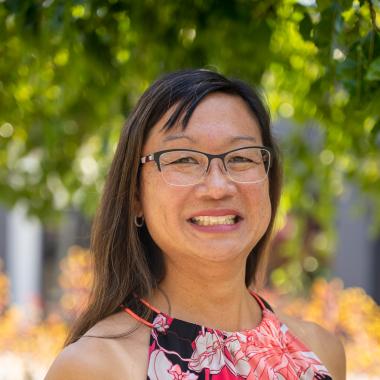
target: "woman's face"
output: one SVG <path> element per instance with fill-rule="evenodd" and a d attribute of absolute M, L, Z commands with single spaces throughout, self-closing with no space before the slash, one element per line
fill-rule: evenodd
<path fill-rule="evenodd" d="M 201 263 L 214 262 L 230 262 L 234 260 L 245 260 L 249 253 L 266 231 L 270 220 L 271 210 L 268 187 L 268 179 L 258 183 L 235 183 L 225 173 L 220 159 L 212 159 L 208 172 L 201 182 L 195 185 L 181 187 L 167 184 L 154 162 L 144 163 L 142 170 L 138 209 L 144 216 L 146 225 L 154 241 L 161 249 L 166 260 L 197 260 Z M 176 127 L 168 131 L 162 131 L 163 126 L 170 116 L 171 110 L 152 128 L 143 149 L 143 156 L 162 150 L 174 148 L 192 149 L 213 154 L 218 154 L 241 147 L 256 145 L 263 145 L 258 124 L 245 103 L 240 97 L 216 92 L 206 97 L 195 110 L 185 130 Z M 222 217 L 229 215 L 238 216 L 231 225 L 231 219 Z"/>

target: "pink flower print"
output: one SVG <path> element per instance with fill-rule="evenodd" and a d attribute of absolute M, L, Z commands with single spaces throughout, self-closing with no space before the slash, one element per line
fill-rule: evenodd
<path fill-rule="evenodd" d="M 280 341 L 271 345 L 262 344 L 259 340 L 255 342 L 249 342 L 247 349 L 249 352 L 249 362 L 253 370 L 258 377 L 263 380 L 277 379 L 280 375 L 289 380 L 299 380 L 300 376 L 306 372 L 311 367 L 313 370 L 313 365 L 318 365 L 319 361 L 309 357 L 303 352 L 297 349 L 293 349 L 292 347 L 283 347 Z"/>
<path fill-rule="evenodd" d="M 203 369 L 208 368 L 211 374 L 215 374 L 219 373 L 226 363 L 226 359 L 223 354 L 224 346 L 222 340 L 217 334 L 206 331 L 198 336 L 194 342 L 195 348 L 191 357 L 189 364 L 189 369 L 193 370 L 200 373 Z"/>
<path fill-rule="evenodd" d="M 226 350 L 231 354 L 231 367 L 226 363 L 231 372 L 248 379 L 273 380 L 283 379 L 290 380 L 309 380 L 313 379 L 316 372 L 325 370 L 316 356 L 301 347 L 293 337 L 289 336 L 285 325 L 280 327 L 279 323 L 276 329 L 276 322 L 268 319 L 262 328 L 242 333 L 236 333 L 229 335 L 225 341 Z"/>
<path fill-rule="evenodd" d="M 241 376 L 244 378 L 248 377 L 248 376 L 251 371 L 251 367 L 249 363 L 247 358 L 242 350 L 240 340 L 237 338 L 238 334 L 232 334 L 225 340 L 225 345 L 227 349 L 230 354 L 232 362 L 228 361 L 227 360 L 226 364 L 231 372 L 236 376 L 237 375 Z"/>
<path fill-rule="evenodd" d="M 151 352 L 148 370 L 148 378 L 151 380 L 197 380 L 198 376 L 188 371 L 183 373 L 180 367 L 178 364 L 173 365 L 172 362 L 165 355 L 164 351 L 158 349 Z"/>
<path fill-rule="evenodd" d="M 198 376 L 188 371 L 184 372 L 182 372 L 181 367 L 177 364 L 173 366 L 172 367 L 169 371 L 169 373 L 173 375 L 172 379 L 177 380 L 197 380 L 198 378 Z"/>
<path fill-rule="evenodd" d="M 157 349 L 152 352 L 150 356 L 148 371 L 148 376 L 150 380 L 171 380 L 174 378 L 169 374 L 169 370 L 172 368 L 172 364 L 167 358 L 162 350 Z"/>
<path fill-rule="evenodd" d="M 154 320 L 153 323 L 153 327 L 158 331 L 162 333 L 165 333 L 169 327 L 169 326 L 167 322 L 167 318 L 164 316 L 160 314 L 158 314 Z"/>
<path fill-rule="evenodd" d="M 313 369 L 311 368 L 308 369 L 308 370 L 301 375 L 299 379 L 302 380 L 313 380 L 315 376 L 315 373 Z"/>

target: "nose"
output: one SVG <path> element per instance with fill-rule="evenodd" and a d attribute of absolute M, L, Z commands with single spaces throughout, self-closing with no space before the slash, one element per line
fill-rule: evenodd
<path fill-rule="evenodd" d="M 196 191 L 198 195 L 202 196 L 206 196 L 215 199 L 220 199 L 226 197 L 231 196 L 235 193 L 236 189 L 236 184 L 232 181 L 228 175 L 223 163 L 222 159 L 215 159 L 211 160 L 207 171 L 204 175 L 202 182 L 198 184 Z"/>

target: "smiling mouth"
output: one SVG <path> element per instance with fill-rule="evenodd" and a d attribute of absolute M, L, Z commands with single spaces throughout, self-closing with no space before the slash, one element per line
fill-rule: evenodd
<path fill-rule="evenodd" d="M 190 222 L 197 225 L 202 226 L 226 225 L 232 225 L 237 223 L 241 218 L 237 215 L 226 215 L 224 216 L 198 216 L 190 218 Z"/>

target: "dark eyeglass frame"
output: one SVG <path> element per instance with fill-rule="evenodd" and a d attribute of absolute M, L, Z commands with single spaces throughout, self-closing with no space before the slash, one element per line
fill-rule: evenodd
<path fill-rule="evenodd" d="M 159 171 L 162 172 L 160 164 L 160 156 L 165 153 L 169 152 L 178 151 L 185 151 L 203 154 L 205 156 L 208 158 L 208 164 L 204 174 L 208 172 L 212 159 L 218 158 L 222 160 L 224 169 L 228 175 L 228 172 L 225 161 L 225 157 L 229 154 L 241 150 L 254 148 L 266 151 L 268 154 L 268 159 L 269 163 L 267 171 L 267 176 L 272 165 L 271 155 L 272 153 L 272 149 L 268 147 L 262 146 L 245 146 L 228 151 L 224 153 L 218 154 L 211 154 L 197 150 L 181 148 L 168 149 L 155 152 L 145 156 L 141 157 L 140 162 L 141 164 L 145 164 L 151 162 L 155 162 Z"/>

